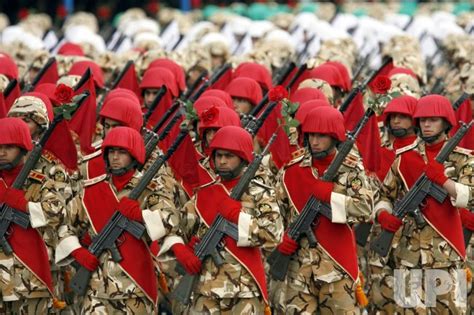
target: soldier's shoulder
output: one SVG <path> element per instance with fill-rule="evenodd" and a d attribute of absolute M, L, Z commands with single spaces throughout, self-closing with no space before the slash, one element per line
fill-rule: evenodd
<path fill-rule="evenodd" d="M 100 182 L 101 182 L 106 179 L 107 175 L 108 174 L 102 174 L 102 175 L 92 178 L 83 180 L 83 186 L 86 187 L 91 186 Z"/>
<path fill-rule="evenodd" d="M 43 183 L 44 182 L 47 180 L 47 176 L 41 172 L 37 170 L 33 170 L 29 172 L 28 178 L 31 180 L 35 182 Z"/>
<path fill-rule="evenodd" d="M 265 184 L 261 178 L 253 178 L 251 182 L 256 186 L 254 187 L 264 188 L 266 190 L 270 190 L 274 188 L 270 186 Z"/>
<path fill-rule="evenodd" d="M 300 155 L 295 158 L 294 158 L 290 161 L 289 161 L 285 167 L 286 168 L 288 168 L 303 161 L 305 154 L 304 156 L 304 151 L 303 154 Z"/>
<path fill-rule="evenodd" d="M 352 150 L 345 158 L 343 162 L 343 165 L 348 168 L 351 169 L 356 169 L 363 170 L 362 157 L 361 159 L 360 153 L 359 155 L 357 151 Z"/>
<path fill-rule="evenodd" d="M 460 155 L 462 155 L 468 157 L 472 157 L 473 155 L 473 150 L 472 150 L 465 148 L 457 146 L 453 151 L 453 153 Z"/>
<path fill-rule="evenodd" d="M 100 150 L 98 150 L 90 154 L 83 156 L 82 161 L 83 163 L 88 161 L 102 154 L 102 151 Z"/>
<path fill-rule="evenodd" d="M 405 152 L 407 152 L 414 149 L 418 147 L 419 142 L 417 141 L 413 142 L 413 143 L 398 149 L 395 152 L 396 155 L 399 155 Z"/>

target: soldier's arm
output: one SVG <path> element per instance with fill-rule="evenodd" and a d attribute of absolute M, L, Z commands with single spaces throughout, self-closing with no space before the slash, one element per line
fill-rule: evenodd
<path fill-rule="evenodd" d="M 85 222 L 87 222 L 86 215 L 82 205 L 81 195 L 78 195 L 71 200 L 66 206 L 66 213 L 58 229 L 59 242 L 55 252 L 55 261 L 58 266 L 66 265 L 73 261 L 73 258 L 69 256 L 73 251 L 81 247 L 80 238 L 86 231 L 87 234 L 87 227 Z"/>
<path fill-rule="evenodd" d="M 239 239 L 236 245 L 243 247 L 250 247 L 262 246 L 269 250 L 273 249 L 281 239 L 283 231 L 283 222 L 275 197 L 275 193 L 270 187 L 266 187 L 262 184 L 251 184 L 248 195 L 243 197 L 242 204 L 244 212 L 239 215 L 238 229 L 239 227 Z M 249 200 L 245 197 L 249 197 L 253 200 Z"/>
<path fill-rule="evenodd" d="M 335 223 L 345 223 L 364 222 L 369 220 L 370 218 L 373 207 L 374 194 L 370 183 L 362 167 L 358 165 L 345 172 L 341 172 L 335 182 L 334 188 L 331 197 L 332 221 Z"/>
<path fill-rule="evenodd" d="M 474 192 L 474 156 L 470 155 L 465 155 L 458 158 L 456 162 L 455 169 L 455 174 L 451 175 L 448 168 L 447 172 L 450 179 L 443 186 L 449 193 L 452 197 L 452 202 L 454 206 L 461 208 L 474 209 L 474 202 L 473 198 Z"/>
<path fill-rule="evenodd" d="M 386 210 L 390 213 L 392 213 L 394 203 L 401 195 L 403 191 L 403 185 L 397 170 L 399 163 L 399 158 L 396 158 L 394 162 L 390 168 L 384 180 L 381 185 L 379 192 L 378 199 L 374 207 L 374 216 L 377 217 L 378 213 L 382 210 Z"/>
<path fill-rule="evenodd" d="M 36 201 L 29 204 L 29 209 L 31 217 L 31 222 L 33 227 L 41 221 L 46 225 L 57 230 L 62 223 L 66 214 L 66 202 L 62 194 L 58 191 L 56 186 L 52 180 L 45 180 L 36 196 L 32 196 L 32 201 Z M 37 208 L 38 204 L 42 210 L 40 213 Z"/>
<path fill-rule="evenodd" d="M 174 188 L 176 184 L 175 180 L 171 177 L 163 173 L 157 176 L 148 187 L 151 187 L 151 191 L 149 191 L 142 204 L 143 213 L 142 214 L 146 229 L 147 229 L 148 235 L 152 241 L 158 240 L 172 233 L 176 234 L 178 230 L 179 216 L 174 201 Z"/>

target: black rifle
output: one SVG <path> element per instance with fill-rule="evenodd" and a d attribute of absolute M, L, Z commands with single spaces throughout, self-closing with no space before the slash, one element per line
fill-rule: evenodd
<path fill-rule="evenodd" d="M 205 91 L 207 89 L 212 85 L 218 81 L 231 67 L 232 65 L 229 63 L 225 63 L 227 64 L 222 65 L 219 69 L 215 71 L 209 79 L 201 85 L 198 91 L 191 96 L 190 96 L 189 100 L 194 103 Z"/>
<path fill-rule="evenodd" d="M 431 196 L 440 203 L 444 201 L 448 194 L 444 189 L 436 184 L 431 182 L 423 172 L 415 183 L 402 199 L 396 203 L 393 211 L 393 215 L 402 220 L 408 213 L 413 215 L 418 226 L 424 226 L 426 223 L 419 209 L 420 206 L 427 196 Z M 440 163 L 444 163 L 451 153 L 469 130 L 473 123 L 472 119 L 469 124 L 463 124 L 452 138 L 449 139 L 446 144 L 436 157 L 436 161 Z M 385 257 L 389 252 L 392 242 L 395 233 L 383 229 L 381 233 L 371 244 L 371 249 L 378 253 L 381 256 Z"/>
<path fill-rule="evenodd" d="M 296 65 L 293 61 L 288 60 L 284 65 L 275 72 L 274 76 L 272 82 L 273 80 L 274 85 L 281 85 L 288 77 L 296 66 Z"/>
<path fill-rule="evenodd" d="M 90 68 L 87 68 L 87 69 L 84 73 L 81 78 L 78 82 L 74 87 L 73 89 L 75 92 L 79 90 L 90 78 L 92 73 Z"/>
<path fill-rule="evenodd" d="M 134 238 L 140 239 L 143 235 L 145 231 L 145 226 L 122 215 L 119 211 L 115 211 L 107 223 L 99 233 L 93 240 L 91 244 L 87 249 L 98 258 L 106 250 L 110 251 L 112 259 L 116 262 L 120 262 L 122 258 L 118 249 L 116 246 L 116 242 L 121 235 L 126 231 L 130 233 Z M 145 173 L 138 184 L 130 193 L 128 197 L 133 200 L 137 200 L 159 170 L 177 149 L 188 133 L 187 129 L 182 129 L 180 133 L 175 140 L 167 152 L 156 160 Z M 92 273 L 92 272 L 80 265 L 71 281 L 70 286 L 75 293 L 81 296 L 85 295 Z"/>
<path fill-rule="evenodd" d="M 13 90 L 18 83 L 17 79 L 11 79 L 8 84 L 4 90 L 3 93 L 4 98 L 7 98 L 9 95 Z"/>
<path fill-rule="evenodd" d="M 371 72 L 363 83 L 353 88 L 347 96 L 346 98 L 339 108 L 340 113 L 344 113 L 352 102 L 359 92 L 363 92 L 366 88 L 369 83 L 377 76 L 384 67 L 392 61 L 392 57 L 387 57 L 389 58 L 384 59 L 381 66 L 377 69 L 376 70 L 372 70 Z"/>
<path fill-rule="evenodd" d="M 36 75 L 34 79 L 33 79 L 31 83 L 27 83 L 24 87 L 22 91 L 22 93 L 30 92 L 31 91 L 35 88 L 38 83 L 42 78 L 46 72 L 51 66 L 55 61 L 55 57 L 50 57 L 45 64 Z"/>
<path fill-rule="evenodd" d="M 298 54 L 296 60 L 298 61 L 296 62 L 300 64 L 302 63 L 307 52 L 311 44 L 316 38 L 316 34 L 313 34 L 311 38 L 307 40 L 303 49 Z"/>
<path fill-rule="evenodd" d="M 158 91 L 155 97 L 150 105 L 147 110 L 143 117 L 143 125 L 146 126 L 149 119 L 159 104 L 162 98 L 165 94 L 167 91 L 167 89 L 165 85 L 163 85 Z"/>
<path fill-rule="evenodd" d="M 312 229 L 313 223 L 318 216 L 323 215 L 332 221 L 332 213 L 330 205 L 318 200 L 312 195 L 307 201 L 297 218 L 291 223 L 287 232 L 290 238 L 298 242 L 304 236 L 306 236 L 311 247 L 315 247 L 317 242 L 314 233 Z M 355 142 L 359 134 L 369 119 L 374 113 L 372 109 L 368 108 L 363 116 L 354 130 L 348 134 L 347 139 L 343 144 L 338 147 L 338 152 L 321 179 L 328 182 L 333 181 L 337 175 L 338 171 L 345 159 L 352 149 Z M 292 256 L 282 254 L 278 249 L 274 249 L 267 260 L 270 266 L 270 274 L 274 279 L 281 280 L 285 279 Z"/>
<path fill-rule="evenodd" d="M 58 124 L 64 119 L 64 115 L 61 113 L 56 115 L 51 123 L 39 140 L 34 146 L 21 170 L 15 179 L 12 185 L 12 188 L 21 190 L 30 173 L 35 167 L 41 156 L 44 147 Z M 0 245 L 5 254 L 9 255 L 13 253 L 12 249 L 6 238 L 6 234 L 11 224 L 14 223 L 20 226 L 21 228 L 26 229 L 30 226 L 30 218 L 29 214 L 10 207 L 3 203 L 0 210 Z M 84 99 L 88 98 L 88 93 L 84 93 L 77 101 L 78 107 L 82 104 Z"/>
<path fill-rule="evenodd" d="M 460 106 L 464 103 L 464 101 L 470 97 L 470 94 L 466 92 L 462 92 L 464 93 L 453 103 L 453 107 L 454 111 L 458 110 Z"/>
<path fill-rule="evenodd" d="M 217 251 L 222 249 L 221 241 L 226 235 L 238 241 L 238 229 L 237 225 L 228 221 L 218 214 L 210 227 L 201 240 L 195 247 L 194 253 L 202 262 L 211 255 L 216 266 L 221 266 L 223 262 Z M 235 200 L 240 200 L 245 191 L 247 191 L 250 182 L 254 177 L 260 165 L 263 158 L 267 153 L 276 136 L 275 132 L 269 142 L 264 149 L 261 154 L 257 155 L 241 177 L 238 183 L 232 190 L 230 197 Z M 184 275 L 174 290 L 172 296 L 185 305 L 189 304 L 191 294 L 196 283 L 200 275 L 193 275 L 186 273 L 182 266 L 178 264 L 176 269 L 180 273 Z"/>
<path fill-rule="evenodd" d="M 130 67 L 134 64 L 133 60 L 128 60 L 124 67 L 122 68 L 120 72 L 116 78 L 113 82 L 112 86 L 109 88 L 106 87 L 106 92 L 103 94 L 101 99 L 98 103 L 96 113 L 98 115 L 103 106 L 103 104 L 109 92 L 117 87 L 120 82 Z"/>

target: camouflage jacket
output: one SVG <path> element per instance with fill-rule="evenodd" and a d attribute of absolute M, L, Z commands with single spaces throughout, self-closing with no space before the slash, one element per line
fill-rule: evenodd
<path fill-rule="evenodd" d="M 336 193 L 338 198 L 342 198 L 337 210 L 335 204 L 331 204 L 332 211 L 346 212 L 346 219 L 348 224 L 367 221 L 369 219 L 373 205 L 373 194 L 371 186 L 368 179 L 365 174 L 361 161 L 354 153 L 350 153 L 343 164 L 342 164 L 334 181 L 334 187 L 332 195 Z M 300 248 L 297 252 L 297 259 L 293 259 L 290 263 L 288 274 L 288 280 L 301 288 L 302 292 L 309 293 L 309 284 L 313 281 L 322 281 L 330 283 L 340 280 L 347 276 L 344 270 L 338 266 L 319 244 L 314 248 L 310 248 L 307 238 L 305 237 L 299 242 Z M 284 170 L 282 170 L 278 179 L 277 190 L 277 197 L 283 217 L 284 215 L 285 228 L 294 221 L 299 212 L 290 201 L 288 193 L 283 181 Z M 313 173 L 316 177 L 320 177 L 316 168 L 312 167 L 312 158 L 310 153 L 306 151 L 306 154 L 290 162 L 289 166 L 298 163 L 299 167 L 311 167 Z"/>
<path fill-rule="evenodd" d="M 58 243 L 58 228 L 65 216 L 65 206 L 66 202 L 61 192 L 57 190 L 58 184 L 43 174 L 40 169 L 31 172 L 24 186 L 26 192 L 25 196 L 28 201 L 28 208 L 32 227 L 37 229 L 40 234 L 44 239 L 47 250 L 50 263 L 50 268 L 53 273 L 59 269 L 54 263 L 54 251 Z M 23 297 L 30 298 L 49 297 L 50 295 L 44 284 L 37 279 L 30 270 L 13 255 L 7 255 L 2 251 L 0 251 L 0 257 L 2 292 L 2 297 L 4 301 L 13 301 L 18 300 Z"/>
<path fill-rule="evenodd" d="M 261 183 L 254 179 L 251 182 L 247 191 L 241 198 L 242 210 L 239 220 L 239 241 L 236 246 L 249 247 L 259 247 L 268 252 L 272 250 L 280 240 L 283 232 L 283 225 L 278 206 L 275 200 L 275 195 L 272 188 Z M 211 259 L 206 259 L 203 263 L 199 283 L 193 291 L 198 294 L 210 297 L 229 298 L 239 297 L 244 298 L 259 296 L 260 292 L 255 281 L 244 266 L 239 263 L 230 253 L 223 249 L 218 252 L 223 257 L 224 264 L 218 268 Z M 186 243 L 194 234 L 200 238 L 209 230 L 197 213 L 195 206 L 196 200 L 194 196 L 181 211 L 181 225 Z M 245 215 L 245 220 L 241 218 Z"/>
<path fill-rule="evenodd" d="M 143 214 L 144 224 L 147 232 L 144 237 L 147 243 L 164 238 L 169 234 L 177 232 L 178 216 L 174 203 L 173 193 L 167 187 L 174 185 L 174 179 L 163 175 L 154 179 L 147 187 L 139 199 Z M 93 273 L 90 283 L 91 293 L 94 297 L 108 299 L 125 299 L 144 295 L 142 291 L 112 258 L 108 250 L 101 255 L 99 268 Z M 83 191 L 79 196 L 75 197 L 68 205 L 67 216 L 65 221 L 59 229 L 60 242 L 56 250 L 56 262 L 60 265 L 65 265 L 72 261 L 70 253 L 81 246 L 80 240 L 87 232 L 92 238 L 96 236 L 88 215 L 83 205 Z M 138 170 L 132 178 L 121 191 L 117 192 L 110 177 L 105 175 L 84 182 L 84 192 L 89 186 L 101 181 L 107 181 L 118 199 L 129 195 L 130 191 L 138 184 L 142 175 Z"/>
<path fill-rule="evenodd" d="M 439 268 L 451 266 L 454 263 L 459 263 L 462 259 L 450 245 L 429 225 L 419 229 L 414 221 L 411 217 L 406 217 L 402 228 L 395 234 L 395 239 L 399 239 L 396 246 L 391 245 L 394 249 L 392 254 L 396 263 L 409 267 L 424 266 L 432 268 Z M 451 197 L 452 204 L 456 207 L 473 208 L 472 195 L 472 191 L 474 184 L 474 158 L 469 151 L 461 148 L 456 148 L 449 156 L 447 160 L 444 164 L 446 176 L 457 183 L 455 184 L 457 195 L 456 201 Z M 415 150 L 426 160 L 425 145 L 423 141 L 419 140 L 413 144 L 398 150 L 396 159 L 386 176 L 380 190 L 380 197 L 373 212 L 377 213 L 383 209 L 387 210 L 391 212 L 394 204 L 397 200 L 401 199 L 408 190 L 399 173 L 400 155 L 409 150 Z"/>

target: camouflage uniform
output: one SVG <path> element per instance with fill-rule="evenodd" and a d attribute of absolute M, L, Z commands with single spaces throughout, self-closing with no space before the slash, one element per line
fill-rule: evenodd
<path fill-rule="evenodd" d="M 430 225 L 419 228 L 412 217 L 407 216 L 401 229 L 397 230 L 388 259 L 372 256 L 371 265 L 383 268 L 388 263 L 393 268 L 408 271 L 412 269 L 435 269 L 447 271 L 452 275 L 454 270 L 463 270 L 465 265 L 463 258 L 459 256 L 452 246 Z M 401 179 L 399 173 L 400 155 L 409 150 L 414 150 L 426 159 L 425 146 L 424 142 L 418 142 L 397 151 L 397 156 L 382 185 L 381 197 L 375 208 L 375 212 L 381 209 L 392 210 L 392 204 L 407 192 L 407 188 Z M 455 181 L 457 186 L 458 198 L 452 203 L 456 206 L 461 207 L 468 202 L 460 200 L 468 195 L 465 191 L 461 195 L 459 184 L 472 186 L 474 178 L 471 172 L 466 172 L 474 166 L 474 159 L 466 149 L 456 148 L 449 156 L 444 164 L 447 177 Z M 453 290 L 450 294 L 437 296 L 437 309 L 431 311 L 455 314 L 461 314 L 465 312 L 464 306 L 454 305 L 456 301 Z M 392 285 L 393 277 L 388 274 L 384 278 L 380 279 L 379 298 L 388 301 L 393 305 L 393 298 L 388 287 Z M 426 307 L 415 310 L 411 309 L 404 309 L 397 306 L 395 310 L 403 314 L 425 314 L 430 311 Z M 420 301 L 424 303 L 424 293 Z"/>
<path fill-rule="evenodd" d="M 31 223 L 32 227 L 36 228 L 44 240 L 47 249 L 52 275 L 55 294 L 59 293 L 58 287 L 59 269 L 54 262 L 53 254 L 58 242 L 58 235 L 57 230 L 65 215 L 65 200 L 63 196 L 57 189 L 58 185 L 39 170 L 31 171 L 27 181 L 23 187 L 27 187 L 25 197 L 29 201 L 28 205 Z M 24 264 L 20 262 L 17 256 L 10 255 L 0 252 L 1 280 L 2 300 L 6 305 L 6 310 L 10 312 L 25 314 L 53 312 L 51 296 L 47 288 Z M 0 180 L 0 185 L 4 184 Z"/>
<path fill-rule="evenodd" d="M 195 314 L 199 312 L 203 314 L 229 313 L 252 314 L 263 314 L 265 305 L 257 284 L 249 272 L 226 250 L 222 249 L 218 251 L 222 258 L 224 263 L 221 267 L 217 267 L 211 258 L 203 262 L 199 283 L 195 287 L 192 303 L 186 311 L 190 314 Z M 250 184 L 248 189 L 241 199 L 243 213 L 250 215 L 249 226 L 243 226 L 239 224 L 239 235 L 245 234 L 240 231 L 247 229 L 248 239 L 243 239 L 238 245 L 248 247 L 261 247 L 263 251 L 270 252 L 280 240 L 283 230 L 283 225 L 278 206 L 276 202 L 273 189 L 254 179 Z M 185 237 L 184 241 L 188 241 L 194 234 L 200 238 L 209 230 L 197 213 L 195 206 L 196 199 L 194 196 L 181 211 L 181 224 Z"/>
<path fill-rule="evenodd" d="M 314 248 L 310 248 L 307 238 L 303 237 L 299 243 L 300 247 L 290 263 L 287 276 L 288 285 L 286 293 L 286 314 L 312 314 L 318 310 L 323 314 L 342 314 L 342 310 L 347 314 L 358 314 L 359 310 L 356 306 L 355 288 L 357 283 L 350 279 L 347 273 L 318 245 Z M 373 201 L 373 193 L 360 161 L 354 154 L 350 154 L 340 168 L 335 181 L 333 192 L 343 195 L 348 224 L 368 220 L 371 212 Z M 298 212 L 289 199 L 288 193 L 283 182 L 283 174 L 282 172 L 278 183 L 277 197 L 281 204 L 281 210 L 284 215 L 285 227 L 293 222 Z M 312 167 L 312 160 L 311 154 L 307 152 L 303 156 L 292 161 L 289 166 L 298 163 L 299 167 L 311 167 L 313 172 L 318 178 L 317 169 Z"/>
<path fill-rule="evenodd" d="M 122 311 L 128 313 L 151 313 L 154 309 L 153 303 L 145 297 L 144 293 L 130 277 L 112 259 L 110 254 L 107 250 L 99 259 L 100 263 L 99 267 L 92 275 L 81 311 L 87 313 L 92 312 L 117 313 Z M 143 211 L 150 212 L 144 218 L 149 236 L 153 241 L 163 237 L 177 229 L 178 218 L 171 192 L 165 188 L 168 182 L 173 182 L 173 178 L 167 178 L 163 175 L 156 180 L 151 182 L 139 200 Z M 70 262 L 69 254 L 79 246 L 78 237 L 87 233 L 93 238 L 96 234 L 91 226 L 88 216 L 82 204 L 83 193 L 75 198 L 68 206 L 67 224 L 62 225 L 59 230 L 60 242 L 56 251 L 56 260 L 61 266 Z M 111 178 L 104 174 L 96 178 L 91 179 L 84 182 L 84 188 L 104 180 L 110 183 L 118 199 L 128 195 L 139 182 L 142 173 L 136 172 L 133 177 L 120 192 L 115 191 Z"/>

